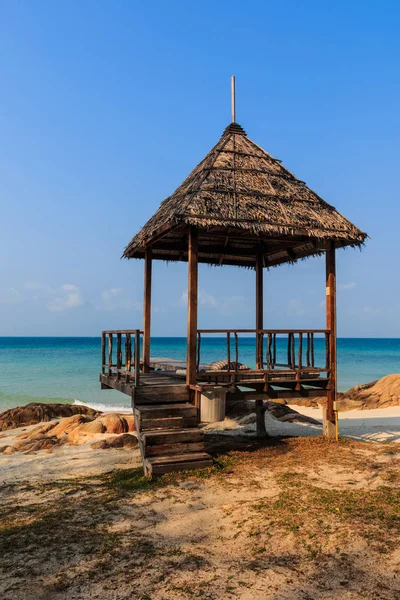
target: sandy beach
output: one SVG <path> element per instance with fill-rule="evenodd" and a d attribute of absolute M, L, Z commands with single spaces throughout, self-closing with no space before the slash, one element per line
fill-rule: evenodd
<path fill-rule="evenodd" d="M 109 433 L 92 435 L 90 440 L 80 445 L 64 445 L 53 452 L 42 451 L 31 453 L 18 452 L 11 455 L 0 454 L 0 484 L 8 484 L 12 482 L 55 481 L 91 475 L 102 475 L 113 470 L 128 467 L 139 467 L 141 463 L 139 449 L 123 448 L 103 450 L 90 448 L 93 442 L 106 438 L 114 438 Z M 366 442 L 400 442 L 400 405 L 384 409 L 347 411 L 339 413 L 339 437 Z M 282 422 L 266 412 L 266 428 L 269 435 L 274 436 L 316 437 L 322 434 L 322 410 L 295 405 L 290 406 L 302 415 L 321 421 L 321 425 L 299 422 Z M 205 427 L 207 434 L 216 433 L 223 436 L 246 437 L 253 438 L 255 431 L 254 415 L 249 415 L 240 422 L 226 417 L 224 422 L 212 424 Z M 11 444 L 22 434 L 32 431 L 36 425 L 0 432 L 0 446 Z"/>
<path fill-rule="evenodd" d="M 3 557 L 0 566 L 0 597 L 5 600 L 148 600 L 191 600 L 195 598 L 253 600 L 256 596 L 267 600 L 332 599 L 350 600 L 377 599 L 392 600 L 400 595 L 399 512 L 399 444 L 347 440 L 338 443 L 318 437 L 270 439 L 262 445 L 236 431 L 234 435 L 208 432 L 209 450 L 221 448 L 214 467 L 203 472 L 171 474 L 153 482 L 143 478 L 137 449 L 92 450 L 86 445 L 66 447 L 51 454 L 41 451 L 33 455 L 0 456 L 2 483 L 0 487 L 0 546 Z M 370 425 L 370 433 L 376 433 L 376 418 L 353 417 L 345 419 L 350 426 L 360 420 Z M 284 429 L 296 430 L 303 425 L 286 423 Z M 231 451 L 223 444 L 231 441 Z"/>

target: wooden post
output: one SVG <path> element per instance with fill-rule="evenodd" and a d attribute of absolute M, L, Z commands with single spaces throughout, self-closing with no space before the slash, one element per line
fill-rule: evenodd
<path fill-rule="evenodd" d="M 187 341 L 186 376 L 186 381 L 187 385 L 194 385 L 196 382 L 196 351 L 197 329 L 198 307 L 198 233 L 196 228 L 191 226 L 189 231 L 188 250 L 188 318 Z"/>
<path fill-rule="evenodd" d="M 152 250 L 150 247 L 146 247 L 145 252 L 144 279 L 144 299 L 143 322 L 143 372 L 149 372 L 150 368 L 150 347 L 151 325 L 151 302 L 152 280 Z"/>
<path fill-rule="evenodd" d="M 268 437 L 265 425 L 265 410 L 264 403 L 262 399 L 255 399 L 256 411 L 256 436 L 260 439 Z"/>
<path fill-rule="evenodd" d="M 256 330 L 263 330 L 263 259 L 261 250 L 258 250 L 256 257 Z M 256 337 L 256 368 L 258 369 L 262 368 L 262 355 L 263 351 L 262 344 L 262 335 L 257 332 Z"/>
<path fill-rule="evenodd" d="M 330 242 L 330 246 L 326 253 L 326 327 L 329 333 L 330 381 L 330 389 L 328 390 L 326 410 L 324 412 L 324 435 L 327 437 L 335 437 L 336 419 L 335 407 L 337 388 L 337 366 L 336 333 L 337 327 L 336 304 L 336 270 L 335 247 L 334 242 Z"/>

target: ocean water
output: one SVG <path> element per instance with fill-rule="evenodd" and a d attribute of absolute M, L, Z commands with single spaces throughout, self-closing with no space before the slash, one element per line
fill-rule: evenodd
<path fill-rule="evenodd" d="M 100 390 L 99 377 L 101 358 L 101 338 L 86 338 L 2 337 L 0 341 L 0 411 L 33 401 L 50 402 L 82 403 L 99 409 L 110 408 L 129 408 L 130 402 L 129 397 L 113 390 Z M 338 387 L 341 392 L 357 384 L 372 381 L 388 374 L 400 372 L 400 339 L 338 339 Z M 186 339 L 174 337 L 168 338 L 155 338 L 151 341 L 151 353 L 153 357 L 168 357 L 176 359 L 185 359 L 186 351 Z M 226 358 L 226 338 L 204 337 L 201 344 L 201 361 L 206 363 Z M 254 339 L 249 337 L 241 337 L 239 347 L 239 361 L 254 367 L 255 344 Z M 323 339 L 316 339 L 315 349 L 316 367 L 323 363 Z M 286 347 L 283 342 L 278 342 L 278 353 L 285 359 Z M 232 343 L 231 359 L 234 359 L 234 348 Z"/>

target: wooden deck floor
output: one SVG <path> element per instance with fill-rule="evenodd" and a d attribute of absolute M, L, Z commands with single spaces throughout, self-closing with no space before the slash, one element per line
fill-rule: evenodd
<path fill-rule="evenodd" d="M 320 372 L 303 376 L 300 380 L 296 378 L 296 372 L 280 371 L 269 374 L 254 371 L 248 372 L 244 371 L 240 373 L 218 372 L 199 373 L 196 387 L 200 391 L 222 385 L 229 388 L 230 393 L 234 392 L 234 397 L 250 395 L 256 393 L 265 395 L 265 399 L 296 397 L 308 397 L 325 396 L 329 388 L 329 379 L 325 377 L 320 377 Z M 186 383 L 184 375 L 171 371 L 156 371 L 145 374 L 141 373 L 138 386 L 135 385 L 135 379 L 133 373 L 129 382 L 122 376 L 118 377 L 116 373 L 99 375 L 102 389 L 115 389 L 133 398 L 141 404 L 146 403 L 175 402 L 189 401 L 189 389 Z"/>

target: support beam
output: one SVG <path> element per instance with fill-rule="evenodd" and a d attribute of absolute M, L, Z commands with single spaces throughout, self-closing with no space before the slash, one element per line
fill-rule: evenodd
<path fill-rule="evenodd" d="M 196 353 L 197 331 L 198 307 L 198 233 L 196 228 L 192 226 L 189 231 L 188 254 L 188 323 L 187 336 L 186 381 L 187 385 L 194 385 L 196 381 Z"/>
<path fill-rule="evenodd" d="M 143 370 L 146 374 L 150 369 L 150 347 L 151 325 L 151 302 L 152 280 L 152 250 L 150 247 L 146 247 L 145 253 L 144 276 L 144 299 L 143 322 Z"/>
<path fill-rule="evenodd" d="M 329 339 L 330 373 L 330 390 L 328 391 L 326 411 L 324 414 L 324 420 L 334 424 L 337 417 L 335 411 L 335 407 L 337 388 L 337 350 L 336 346 L 337 328 L 336 301 L 336 263 L 334 242 L 330 242 L 330 247 L 326 252 L 326 326 L 330 333 Z M 327 437 L 332 437 L 333 427 L 329 427 L 325 424 L 324 430 Z"/>
<path fill-rule="evenodd" d="M 256 329 L 263 329 L 263 255 L 261 250 L 259 250 L 256 257 Z M 257 342 L 256 367 L 257 369 L 262 368 L 261 360 L 263 348 L 262 347 L 262 337 L 257 336 Z"/>

